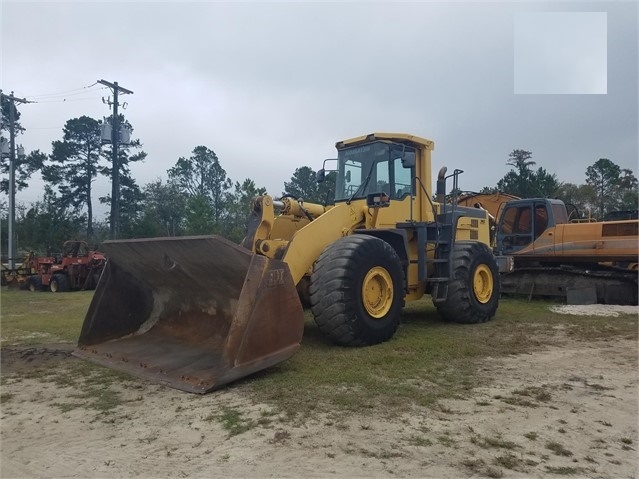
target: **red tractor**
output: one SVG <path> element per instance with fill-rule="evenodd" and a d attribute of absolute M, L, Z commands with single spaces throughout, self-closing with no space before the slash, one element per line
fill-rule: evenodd
<path fill-rule="evenodd" d="M 73 240 L 63 243 L 63 253 L 59 255 L 40 257 L 31 256 L 27 261 L 32 274 L 27 281 L 30 291 L 39 291 L 47 288 L 52 292 L 64 292 L 72 290 L 87 290 L 95 289 L 107 258 L 100 251 L 91 250 L 86 242 Z"/>

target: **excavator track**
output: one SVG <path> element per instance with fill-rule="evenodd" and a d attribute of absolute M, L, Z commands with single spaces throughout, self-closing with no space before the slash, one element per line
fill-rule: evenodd
<path fill-rule="evenodd" d="M 566 266 L 555 267 L 549 266 L 531 266 L 527 267 L 519 267 L 513 272 L 500 274 L 501 294 L 525 295 L 530 298 L 537 297 L 544 297 L 563 298 L 570 302 L 633 305 L 638 305 L 638 271 L 611 267 L 607 268 L 603 267 L 581 268 Z"/>

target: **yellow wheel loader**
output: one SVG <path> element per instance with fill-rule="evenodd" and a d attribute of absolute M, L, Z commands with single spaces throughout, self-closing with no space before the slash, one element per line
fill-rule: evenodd
<path fill-rule="evenodd" d="M 489 246 L 489 214 L 484 210 L 445 204 L 447 179 L 451 179 L 457 192 L 460 169 L 447 176 L 445 167 L 438 174 L 436 199 L 430 194 L 432 141 L 407 134 L 377 133 L 337 142 L 335 205 L 326 207 L 286 195 L 277 200 L 269 196 L 256 197 L 241 246 L 215 236 L 105 241 L 103 247 L 108 259 L 83 326 L 75 355 L 186 391 L 203 393 L 289 358 L 299 347 L 305 325 L 300 297 L 308 299 L 318 328 L 342 346 L 368 346 L 389 340 L 398 328 L 403 305 L 428 293 L 442 318 L 461 323 L 480 323 L 491 319 L 497 310 L 499 295 L 498 268 Z M 318 171 L 318 182 L 325 178 L 325 169 Z"/>

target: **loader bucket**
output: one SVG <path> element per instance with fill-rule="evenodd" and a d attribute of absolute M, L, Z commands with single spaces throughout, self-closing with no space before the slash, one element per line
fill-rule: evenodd
<path fill-rule="evenodd" d="M 303 310 L 287 264 L 257 255 L 216 235 L 193 237 L 106 241 L 102 247 L 108 259 L 88 310 L 74 355 L 131 374 L 189 392 L 205 393 L 232 381 L 286 360 L 299 348 L 303 330 Z"/>

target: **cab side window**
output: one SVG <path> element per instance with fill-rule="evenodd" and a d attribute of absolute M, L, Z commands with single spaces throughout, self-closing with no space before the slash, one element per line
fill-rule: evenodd
<path fill-rule="evenodd" d="M 518 216 L 517 227 L 515 232 L 519 234 L 528 234 L 532 232 L 532 221 L 531 208 L 527 207 L 522 207 L 524 208 L 520 208 L 519 214 Z"/>
<path fill-rule="evenodd" d="M 394 178 L 393 199 L 401 199 L 412 194 L 412 168 L 403 168 L 401 160 L 394 160 Z M 407 151 L 406 154 L 410 154 L 412 153 Z M 412 152 L 413 156 L 416 153 Z"/>
<path fill-rule="evenodd" d="M 535 210 L 535 239 L 539 237 L 546 229 L 548 225 L 548 217 L 547 210 L 545 205 L 536 205 Z"/>
<path fill-rule="evenodd" d="M 525 206 L 513 206 L 506 209 L 503 214 L 500 226 L 500 232 L 503 236 L 504 245 L 512 247 L 529 245 L 533 240 L 532 236 L 533 232 L 533 216 L 531 206 L 527 205 Z"/>

